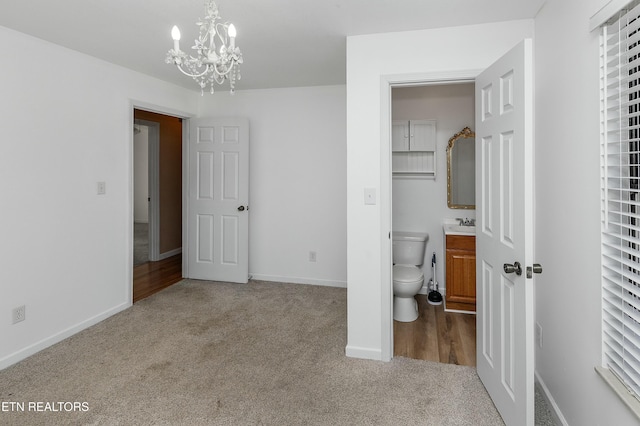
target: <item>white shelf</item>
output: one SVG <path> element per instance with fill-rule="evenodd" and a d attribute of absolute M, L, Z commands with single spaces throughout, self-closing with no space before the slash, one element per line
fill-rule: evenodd
<path fill-rule="evenodd" d="M 413 151 L 409 152 L 393 152 L 392 157 L 392 170 L 394 175 L 399 174 L 420 174 L 435 177 L 436 171 L 436 159 L 435 152 L 431 151 Z"/>
<path fill-rule="evenodd" d="M 408 177 L 408 176 L 428 178 L 435 178 L 436 172 L 436 120 L 396 120 L 393 122 L 392 141 L 392 171 L 394 176 Z"/>

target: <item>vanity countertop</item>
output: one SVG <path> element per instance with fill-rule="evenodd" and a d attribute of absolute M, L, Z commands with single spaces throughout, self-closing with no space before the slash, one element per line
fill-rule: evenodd
<path fill-rule="evenodd" d="M 445 235 L 460 235 L 475 236 L 476 232 L 476 226 L 468 226 L 460 225 L 456 222 L 444 222 L 443 225 Z"/>

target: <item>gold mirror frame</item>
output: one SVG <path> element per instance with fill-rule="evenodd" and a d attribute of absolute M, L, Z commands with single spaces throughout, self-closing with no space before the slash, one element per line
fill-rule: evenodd
<path fill-rule="evenodd" d="M 449 139 L 448 145 L 446 150 L 447 158 L 447 204 L 449 208 L 456 209 L 475 209 L 475 204 L 471 205 L 467 205 L 453 204 L 452 199 L 451 187 L 452 161 L 452 149 L 456 141 L 460 139 L 475 138 L 475 133 L 468 127 L 466 127 Z"/>

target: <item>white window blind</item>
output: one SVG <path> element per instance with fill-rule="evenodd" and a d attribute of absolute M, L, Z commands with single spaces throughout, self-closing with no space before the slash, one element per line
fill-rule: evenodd
<path fill-rule="evenodd" d="M 602 142 L 601 148 L 602 196 L 603 354 L 604 364 L 638 397 L 640 393 L 640 31 L 640 5 L 635 0 L 611 23 L 602 28 L 601 60 Z"/>

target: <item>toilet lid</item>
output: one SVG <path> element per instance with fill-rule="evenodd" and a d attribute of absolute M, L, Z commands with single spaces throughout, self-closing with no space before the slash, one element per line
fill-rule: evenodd
<path fill-rule="evenodd" d="M 421 280 L 425 277 L 421 269 L 415 266 L 409 265 L 393 265 L 393 280 L 400 282 L 413 282 Z"/>

